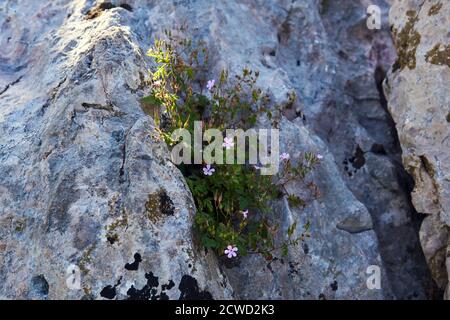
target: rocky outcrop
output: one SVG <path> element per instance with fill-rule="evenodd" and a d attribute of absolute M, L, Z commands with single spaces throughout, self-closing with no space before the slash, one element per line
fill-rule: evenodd
<path fill-rule="evenodd" d="M 433 286 L 419 243 L 416 216 L 410 204 L 407 177 L 401 165 L 401 152 L 392 121 L 386 110 L 380 83 L 395 57 L 388 30 L 372 31 L 365 28 L 366 1 L 339 2 L 335 1 L 171 1 L 6 1 L 0 5 L 1 36 L 0 57 L 0 177 L 0 298 L 132 298 L 136 299 L 221 298 L 356 299 L 429 298 Z M 284 115 L 280 125 L 282 150 L 294 155 L 302 151 L 321 153 L 325 159 L 312 176 L 323 195 L 303 209 L 292 208 L 285 199 L 272 204 L 274 218 L 280 226 L 280 239 L 293 221 L 298 220 L 298 235 L 307 221 L 311 223 L 311 237 L 287 256 L 270 262 L 254 255 L 242 258 L 231 268 L 196 244 L 191 222 L 195 211 L 192 198 L 180 173 L 169 161 L 167 148 L 153 137 L 152 120 L 140 109 L 139 100 L 147 91 L 145 81 L 149 64 L 143 53 L 157 34 L 185 22 L 189 25 L 192 37 L 205 40 L 211 49 L 211 78 L 224 66 L 234 74 L 246 66 L 260 71 L 260 86 L 270 92 L 276 102 L 283 102 L 291 90 L 296 90 L 300 102 Z M 368 266 L 377 265 L 381 271 L 381 289 L 371 289 L 366 286 Z M 81 289 L 70 289 L 66 282 L 75 265 L 81 270 Z M 288 186 L 290 192 L 300 195 L 305 191 L 302 184 L 296 182 Z M 384 1 L 375 1 L 386 13 L 388 8 Z M 264 118 L 258 124 L 265 127 Z"/>
<path fill-rule="evenodd" d="M 166 146 L 153 138 L 152 121 L 141 110 L 136 92 L 142 88 L 147 67 L 135 34 L 120 21 L 132 12 L 122 7 L 112 9 L 95 20 L 89 3 L 68 1 L 28 2 L 7 1 L 2 3 L 2 36 L 1 79 L 4 89 L 1 96 L 0 147 L 1 170 L 0 191 L 0 296 L 4 298 L 61 299 L 98 298 L 169 299 L 188 298 L 230 298 L 231 291 L 215 262 L 195 245 L 192 230 L 195 207 L 187 187 L 180 173 L 169 160 Z M 82 284 L 77 288 L 78 271 Z"/>
<path fill-rule="evenodd" d="M 402 158 L 405 167 L 412 176 L 415 184 L 411 199 L 417 211 L 427 215 L 421 226 L 420 237 L 422 245 L 428 264 L 437 283 L 442 289 L 446 288 L 446 298 L 449 299 L 450 262 L 449 257 L 450 239 L 449 235 L 450 215 L 450 102 L 447 85 L 450 81 L 450 52 L 448 30 L 450 23 L 450 3 L 446 1 L 398 1 L 393 5 L 390 15 L 390 21 L 399 58 L 393 67 L 385 86 L 389 96 L 389 110 L 395 122 L 403 152 Z"/>

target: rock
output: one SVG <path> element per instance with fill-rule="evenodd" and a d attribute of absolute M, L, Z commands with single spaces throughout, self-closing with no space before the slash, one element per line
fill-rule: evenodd
<path fill-rule="evenodd" d="M 295 247 L 290 250 L 288 257 L 278 257 L 270 262 L 254 255 L 242 258 L 239 268 L 227 269 L 226 273 L 239 298 L 248 299 L 318 299 L 322 294 L 328 299 L 349 299 L 358 297 L 360 299 L 380 299 L 391 293 L 385 282 L 384 290 L 369 290 L 366 285 L 366 268 L 371 265 L 383 266 L 378 251 L 375 231 L 366 228 L 365 232 L 356 233 L 349 225 L 347 231 L 338 227 L 341 222 L 359 216 L 369 224 L 371 223 L 370 215 L 364 205 L 360 203 L 346 186 L 336 166 L 333 156 L 326 148 L 325 144 L 316 136 L 310 133 L 300 120 L 293 123 L 284 119 L 280 125 L 282 129 L 281 148 L 290 153 L 294 159 L 299 151 L 315 152 L 324 155 L 324 160 L 314 174 L 312 180 L 318 184 L 322 196 L 305 208 L 291 208 L 285 199 L 273 206 L 276 219 L 282 226 L 278 241 L 284 238 L 288 227 L 296 220 L 298 224 L 296 234 L 302 234 L 304 226 L 309 220 L 311 236 L 299 248 Z M 288 186 L 288 191 L 303 198 L 304 186 L 300 182 Z M 338 290 L 331 290 L 330 283 L 338 282 Z"/>
<path fill-rule="evenodd" d="M 342 221 L 337 224 L 338 229 L 346 231 L 350 233 L 358 233 L 370 230 L 374 227 L 373 226 L 371 218 L 367 211 L 361 215 L 360 212 L 357 212 L 357 215 L 346 218 Z"/>
<path fill-rule="evenodd" d="M 217 61 L 218 66 L 230 66 L 237 73 L 243 64 L 260 71 L 260 83 L 279 101 L 285 100 L 287 91 L 296 90 L 300 106 L 306 120 L 304 124 L 301 116 L 293 113 L 281 126 L 282 150 L 294 154 L 300 151 L 321 152 L 331 163 L 324 162 L 318 172 L 323 197 L 304 211 L 292 208 L 276 209 L 282 217 L 282 229 L 286 230 L 288 224 L 297 219 L 300 225 L 305 222 L 310 209 L 313 233 L 311 242 L 307 241 L 308 252 L 315 252 L 311 260 L 299 250 L 290 259 L 302 276 L 294 280 L 289 276 L 288 265 L 282 266 L 281 260 L 272 264 L 272 269 L 278 271 L 275 276 L 268 270 L 255 272 L 255 265 L 263 266 L 268 264 L 253 257 L 243 260 L 238 271 L 232 269 L 230 279 L 238 293 L 244 289 L 244 298 L 263 297 L 318 298 L 321 293 L 326 297 L 353 298 L 357 297 L 410 299 L 431 297 L 434 287 L 419 242 L 417 223 L 420 219 L 409 202 L 409 179 L 401 164 L 401 150 L 392 119 L 387 111 L 382 86 L 385 72 L 395 60 L 395 53 L 386 19 L 383 30 L 374 32 L 366 28 L 365 2 L 345 2 L 325 1 L 321 11 L 316 1 L 279 2 L 275 4 L 269 1 L 247 1 L 239 9 L 230 4 L 215 5 L 214 9 L 198 7 L 193 11 L 175 10 L 179 16 L 187 16 L 188 21 L 195 20 L 201 38 L 212 39 L 211 44 L 222 58 Z M 365 286 L 367 266 L 378 264 L 382 270 L 383 292 L 372 292 Z M 373 229 L 355 235 L 336 227 L 350 217 L 361 213 L 364 222 L 355 229 L 363 231 L 372 225 Z M 339 273 L 339 290 L 328 293 L 329 285 Z M 376 1 L 383 10 L 383 16 L 387 17 L 388 7 L 384 1 Z M 373 145 L 383 145 L 384 152 L 371 152 Z M 238 21 L 252 21 L 251 27 L 243 28 Z M 363 248 L 365 258 L 354 256 L 359 248 Z M 300 185 L 293 185 L 297 195 L 303 193 Z M 255 275 L 257 280 L 253 284 L 248 275 Z M 295 286 L 283 284 L 288 278 Z M 348 250 L 348 255 L 340 251 L 341 246 Z M 284 218 L 288 211 L 292 211 L 290 219 Z M 320 204 L 321 210 L 311 209 Z M 193 19 L 194 14 L 204 19 Z M 400 234 L 403 241 L 397 241 Z M 202 15 L 203 10 L 210 13 Z"/>
<path fill-rule="evenodd" d="M 430 298 L 433 285 L 419 242 L 417 224 L 419 219 L 410 203 L 408 178 L 401 164 L 401 148 L 380 86 L 386 72 L 396 57 L 387 26 L 381 31 L 370 31 L 365 26 L 366 1 L 250 1 L 230 2 L 190 1 L 48 1 L 34 2 L 5 0 L 0 6 L 1 35 L 0 44 L 0 298 L 69 299 L 189 299 L 193 298 L 356 299 Z M 276 102 L 286 101 L 288 92 L 295 90 L 300 99 L 292 110 L 287 110 L 280 124 L 282 150 L 293 155 L 306 151 L 323 154 L 324 159 L 310 178 L 317 183 L 322 196 L 308 204 L 305 209 L 291 207 L 285 198 L 272 203 L 274 222 L 281 226 L 276 241 L 281 242 L 292 222 L 298 221 L 296 235 L 300 235 L 305 224 L 311 222 L 311 237 L 284 258 L 277 256 L 270 262 L 257 255 L 242 257 L 233 268 L 227 269 L 221 260 L 198 245 L 193 228 L 194 202 L 181 174 L 168 160 L 167 147 L 155 138 L 152 119 L 146 116 L 139 106 L 139 99 L 147 93 L 146 78 L 150 62 L 143 54 L 162 29 L 176 27 L 181 21 L 188 21 L 192 38 L 205 40 L 211 49 L 211 77 L 215 77 L 223 66 L 238 74 L 244 66 L 260 71 L 259 85 L 270 92 Z M 369 290 L 366 285 L 368 266 L 380 266 L 382 290 Z M 291 193 L 302 196 L 309 190 L 297 180 L 287 187 Z M 81 289 L 69 289 L 70 282 L 79 267 L 81 274 Z M 442 253 L 440 239 L 430 242 L 431 251 Z M 382 0 L 376 2 L 387 15 L 388 5 Z M 433 51 L 429 59 L 435 61 L 441 55 Z M 261 118 L 258 126 L 268 126 L 266 119 Z"/>
<path fill-rule="evenodd" d="M 181 174 L 169 160 L 167 147 L 154 138 L 153 123 L 141 110 L 136 92 L 144 85 L 143 78 L 148 67 L 135 35 L 120 21 L 131 13 L 121 7 L 103 11 L 97 19 L 85 15 L 87 7 L 80 2 L 22 2 L 6 1 L 1 4 L 2 42 L 1 77 L 2 84 L 9 78 L 20 78 L 1 94 L 0 153 L 1 165 L 0 192 L 0 242 L 3 246 L 0 256 L 0 298 L 65 299 L 127 299 L 230 298 L 232 291 L 221 274 L 211 253 L 207 255 L 195 242 L 192 227 L 195 210 L 193 200 Z M 80 271 L 81 286 L 68 287 L 65 280 Z"/>
<path fill-rule="evenodd" d="M 385 89 L 389 96 L 389 110 L 396 124 L 403 153 L 402 158 L 405 167 L 414 179 L 415 185 L 412 194 L 412 201 L 417 211 L 427 215 L 421 227 L 420 234 L 421 243 L 429 266 L 438 285 L 443 289 L 447 288 L 446 298 L 449 298 L 449 260 L 448 255 L 450 216 L 450 129 L 449 122 L 450 104 L 448 92 L 448 85 L 450 78 L 448 39 L 448 33 L 450 4 L 445 1 L 395 1 L 390 14 L 390 21 L 400 58 L 393 67 L 385 84 Z"/>

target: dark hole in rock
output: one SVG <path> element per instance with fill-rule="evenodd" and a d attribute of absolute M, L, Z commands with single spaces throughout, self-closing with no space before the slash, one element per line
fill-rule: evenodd
<path fill-rule="evenodd" d="M 179 299 L 180 300 L 212 300 L 213 298 L 211 294 L 209 292 L 205 291 L 200 291 L 197 280 L 194 278 L 188 275 L 184 275 L 181 280 L 178 288 L 181 292 Z"/>
<path fill-rule="evenodd" d="M 360 147 L 359 144 L 356 149 L 354 157 L 351 158 L 350 161 L 355 169 L 359 169 L 365 165 L 365 161 L 364 152 Z"/>
<path fill-rule="evenodd" d="M 134 271 L 138 270 L 139 266 L 139 263 L 142 262 L 142 259 L 140 254 L 139 253 L 135 253 L 134 256 L 135 261 L 134 262 L 130 264 L 131 263 L 126 263 L 125 265 L 125 269 L 132 271 Z"/>
<path fill-rule="evenodd" d="M 450 111 L 447 115 L 446 120 L 448 120 L 446 121 L 450 123 Z"/>
<path fill-rule="evenodd" d="M 345 60 L 348 60 L 349 59 L 349 55 L 344 51 L 343 50 L 339 50 L 338 53 L 339 57 Z"/>
<path fill-rule="evenodd" d="M 374 154 L 379 154 L 386 155 L 387 153 L 383 145 L 382 144 L 374 143 L 371 148 L 371 152 L 376 153 Z"/>
<path fill-rule="evenodd" d="M 330 286 L 333 291 L 337 291 L 338 289 L 338 285 L 337 281 L 334 281 Z"/>
<path fill-rule="evenodd" d="M 31 280 L 31 288 L 33 293 L 39 296 L 47 296 L 49 291 L 49 285 L 47 281 L 44 276 L 44 275 L 40 274 L 42 275 L 34 276 Z"/>

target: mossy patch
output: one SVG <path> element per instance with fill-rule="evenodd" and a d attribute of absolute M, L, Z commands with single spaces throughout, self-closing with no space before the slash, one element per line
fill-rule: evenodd
<path fill-rule="evenodd" d="M 125 210 L 123 210 L 123 212 L 122 216 L 115 220 L 114 222 L 107 226 L 107 231 L 113 231 L 120 227 L 126 227 L 128 224 L 128 216 Z"/>
<path fill-rule="evenodd" d="M 292 208 L 300 207 L 304 207 L 306 206 L 306 202 L 302 199 L 299 197 L 295 195 L 292 194 L 287 197 L 287 198 L 289 205 Z"/>
<path fill-rule="evenodd" d="M 398 63 L 401 69 L 407 67 L 412 70 L 416 68 L 416 51 L 419 44 L 420 44 L 421 36 L 414 28 L 415 25 L 419 19 L 417 13 L 413 10 L 409 10 L 407 13 L 408 20 L 402 30 L 393 29 L 394 39 L 394 43 L 397 50 L 398 56 Z"/>
<path fill-rule="evenodd" d="M 113 244 L 119 240 L 119 235 L 115 232 L 118 228 L 122 227 L 126 227 L 128 224 L 128 217 L 127 213 L 125 209 L 123 209 L 122 215 L 109 225 L 106 228 L 106 238 L 110 244 Z"/>
<path fill-rule="evenodd" d="M 89 272 L 87 265 L 92 261 L 91 254 L 96 246 L 93 245 L 88 248 L 88 249 L 84 251 L 80 259 L 79 258 L 78 266 L 83 274 L 88 274 Z"/>
<path fill-rule="evenodd" d="M 17 220 L 16 220 L 14 225 L 14 229 L 16 232 L 20 232 L 24 231 L 24 230 L 26 227 L 26 220 L 24 219 L 19 219 Z"/>
<path fill-rule="evenodd" d="M 439 3 L 435 4 L 432 6 L 431 7 L 428 13 L 429 16 L 436 15 L 441 9 L 443 5 L 441 2 L 437 2 Z"/>
<path fill-rule="evenodd" d="M 157 221 L 161 220 L 163 216 L 169 216 L 174 214 L 175 208 L 173 202 L 167 194 L 164 189 L 160 189 L 160 190 L 154 193 L 149 194 L 149 196 L 145 206 L 146 210 L 145 213 L 148 218 L 153 221 Z"/>
<path fill-rule="evenodd" d="M 446 65 L 450 68 L 450 45 L 445 46 L 445 45 L 440 44 L 436 44 L 425 56 L 425 60 L 430 63 L 432 64 L 439 65 Z"/>

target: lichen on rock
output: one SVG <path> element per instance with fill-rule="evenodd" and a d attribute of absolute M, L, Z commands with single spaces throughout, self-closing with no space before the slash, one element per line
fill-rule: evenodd
<path fill-rule="evenodd" d="M 426 216 L 421 225 L 420 238 L 425 257 L 438 286 L 444 291 L 444 298 L 450 299 L 449 262 L 450 192 L 449 176 L 450 168 L 450 141 L 448 84 L 450 80 L 450 50 L 448 44 L 448 32 L 450 3 L 446 1 L 412 1 L 406 2 L 396 1 L 391 11 L 391 19 L 394 23 L 394 31 L 406 24 L 408 32 L 404 32 L 405 40 L 412 34 L 420 34 L 422 41 L 407 55 L 400 51 L 407 45 L 398 47 L 400 56 L 408 57 L 409 61 L 416 61 L 414 70 L 392 70 L 388 77 L 385 88 L 388 93 L 388 108 L 396 124 L 403 152 L 402 159 L 405 167 L 414 179 L 414 189 L 412 193 L 412 202 L 416 210 Z M 416 12 L 405 19 L 401 13 L 405 11 Z"/>
<path fill-rule="evenodd" d="M 437 65 L 446 65 L 450 68 L 450 45 L 448 45 L 436 44 L 431 50 L 426 53 L 425 60 L 430 63 Z"/>
<path fill-rule="evenodd" d="M 413 10 L 406 11 L 407 20 L 404 26 L 401 30 L 393 29 L 394 43 L 397 50 L 398 58 L 398 63 L 401 69 L 407 67 L 410 69 L 415 69 L 416 65 L 416 51 L 421 39 L 421 35 L 415 30 L 415 25 L 418 20 L 418 16 L 417 12 Z"/>

